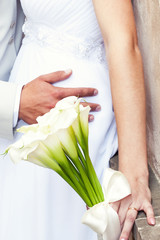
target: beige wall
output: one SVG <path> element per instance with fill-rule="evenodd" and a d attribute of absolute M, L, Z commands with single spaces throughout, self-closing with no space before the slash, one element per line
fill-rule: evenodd
<path fill-rule="evenodd" d="M 137 30 L 138 34 L 139 46 L 141 50 L 144 65 L 145 81 L 146 87 L 147 109 L 147 124 L 148 152 L 149 160 L 160 180 L 160 0 L 133 0 L 133 4 L 136 21 Z"/>

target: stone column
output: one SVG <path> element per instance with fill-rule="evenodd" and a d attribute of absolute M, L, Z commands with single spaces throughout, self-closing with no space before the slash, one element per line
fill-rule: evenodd
<path fill-rule="evenodd" d="M 147 131 L 148 151 L 148 155 L 150 164 L 158 179 L 160 180 L 160 0 L 133 0 L 133 5 L 138 35 L 138 39 L 139 45 L 142 55 L 144 66 L 144 70 L 146 90 L 147 110 Z"/>

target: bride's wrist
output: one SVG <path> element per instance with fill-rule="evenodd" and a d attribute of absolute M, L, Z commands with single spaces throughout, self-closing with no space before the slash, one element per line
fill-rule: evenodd
<path fill-rule="evenodd" d="M 118 169 L 125 175 L 131 186 L 135 186 L 140 183 L 141 184 L 148 185 L 149 175 L 148 169 L 146 166 L 145 169 L 130 169 L 131 170 L 127 169 L 120 169 L 122 168 Z"/>
<path fill-rule="evenodd" d="M 136 186 L 140 185 L 148 186 L 148 181 L 149 183 L 148 179 L 148 175 L 144 175 L 146 176 L 138 176 L 130 177 L 128 180 L 131 186 L 131 188 L 138 187 Z"/>

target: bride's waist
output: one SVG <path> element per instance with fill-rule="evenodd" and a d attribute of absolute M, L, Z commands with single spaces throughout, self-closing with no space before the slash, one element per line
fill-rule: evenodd
<path fill-rule="evenodd" d="M 23 40 L 23 44 L 31 43 L 39 45 L 40 47 L 47 48 L 51 48 L 51 49 L 56 51 L 60 51 L 64 53 L 68 53 L 81 58 L 90 58 L 97 61 L 101 62 L 105 62 L 105 52 L 104 43 L 102 39 L 97 39 L 89 38 L 85 39 L 80 37 L 74 36 L 52 28 L 44 24 L 38 23 L 34 23 L 27 20 L 23 26 L 23 31 L 25 36 Z"/>

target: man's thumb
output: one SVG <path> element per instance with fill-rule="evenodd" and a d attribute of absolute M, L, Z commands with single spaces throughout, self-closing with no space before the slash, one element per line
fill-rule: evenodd
<path fill-rule="evenodd" d="M 49 83 L 53 83 L 63 80 L 67 79 L 72 74 L 72 70 L 70 69 L 68 69 L 64 71 L 58 71 L 51 73 L 40 76 L 40 79 L 43 81 L 45 81 Z"/>

